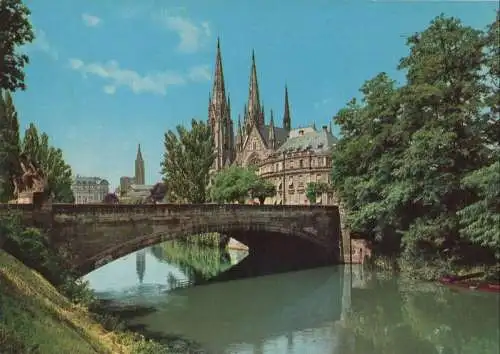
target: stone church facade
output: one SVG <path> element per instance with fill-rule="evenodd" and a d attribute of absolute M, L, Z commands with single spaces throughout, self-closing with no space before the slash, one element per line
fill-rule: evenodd
<path fill-rule="evenodd" d="M 235 133 L 231 112 L 231 103 L 225 87 L 220 43 L 218 39 L 212 91 L 209 98 L 208 121 L 212 131 L 216 156 L 212 171 L 216 172 L 233 164 L 240 166 L 256 166 L 261 176 L 276 185 L 277 195 L 266 200 L 266 204 L 310 204 L 304 194 L 308 182 L 328 182 L 331 168 L 331 149 L 337 140 L 332 134 L 331 127 L 324 126 L 319 131 L 315 126 L 292 129 L 291 113 L 287 86 L 284 90 L 284 105 L 281 128 L 276 125 L 273 109 L 269 113 L 269 119 L 266 123 L 266 114 L 260 98 L 255 56 L 252 52 L 248 99 L 243 110 L 243 122 L 238 114 L 237 129 Z M 329 192 L 317 198 L 318 204 L 334 204 L 334 198 Z"/>

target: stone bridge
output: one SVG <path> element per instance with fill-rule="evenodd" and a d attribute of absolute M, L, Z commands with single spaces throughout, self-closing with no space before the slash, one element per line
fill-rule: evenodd
<path fill-rule="evenodd" d="M 304 241 L 322 252 L 323 263 L 330 264 L 343 263 L 347 241 L 342 239 L 339 210 L 337 206 L 287 206 L 220 204 L 164 204 L 154 205 L 56 204 L 40 209 L 30 205 L 5 205 L 0 205 L 0 213 L 12 209 L 22 211 L 26 224 L 41 227 L 48 231 L 51 244 L 62 251 L 67 255 L 69 266 L 82 275 L 111 261 L 150 245 L 189 235 L 211 232 L 218 232 L 234 238 L 248 245 L 251 250 L 254 246 L 265 247 L 266 235 L 277 234 Z M 284 241 L 283 250 L 287 250 L 286 237 Z"/>

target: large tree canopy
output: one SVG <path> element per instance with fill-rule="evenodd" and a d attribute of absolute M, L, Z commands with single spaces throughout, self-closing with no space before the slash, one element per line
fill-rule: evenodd
<path fill-rule="evenodd" d="M 191 131 L 180 125 L 176 127 L 177 133 L 169 130 L 165 135 L 165 151 L 161 165 L 163 177 L 168 190 L 173 194 L 181 201 L 192 203 L 204 203 L 208 197 L 207 188 L 209 181 L 209 172 L 215 158 L 212 135 L 210 128 L 205 122 L 193 119 L 191 123 Z"/>
<path fill-rule="evenodd" d="M 6 202 L 12 199 L 14 190 L 13 177 L 19 175 L 20 171 L 19 160 L 20 148 L 19 125 L 18 119 L 11 95 L 8 91 L 4 93 L 0 90 L 0 202 Z"/>
<path fill-rule="evenodd" d="M 39 134 L 35 125 L 31 123 L 25 133 L 22 145 L 22 152 L 32 161 L 36 162 L 44 172 L 48 179 L 49 192 L 54 196 L 54 202 L 69 203 L 74 203 L 74 196 L 71 189 L 72 179 L 72 173 L 71 168 L 64 160 L 62 150 L 49 145 L 49 136 L 45 133 Z"/>
<path fill-rule="evenodd" d="M 0 89 L 12 91 L 19 89 L 25 89 L 24 74 L 24 67 L 28 62 L 28 56 L 18 52 L 19 46 L 32 42 L 34 38 L 34 34 L 29 19 L 30 11 L 21 0 L 2 0 L 0 3 Z"/>
<path fill-rule="evenodd" d="M 500 246 L 499 232 L 485 230 L 498 230 L 498 204 L 491 202 L 499 193 L 498 172 L 494 174 L 497 144 L 494 127 L 498 127 L 498 116 L 494 113 L 498 108 L 497 92 L 492 89 L 492 76 L 498 69 L 499 53 L 492 43 L 495 36 L 498 44 L 498 20 L 485 32 L 465 26 L 459 20 L 441 15 L 434 19 L 427 29 L 408 38 L 409 55 L 400 61 L 399 69 L 406 72 L 407 82 L 399 88 L 384 72 L 366 82 L 361 89 L 363 97 L 360 102 L 354 99 L 336 117 L 342 136 L 334 151 L 332 176 L 333 184 L 348 212 L 348 224 L 353 231 L 373 241 L 387 251 L 403 252 L 404 258 L 411 261 L 452 259 L 451 255 L 459 256 L 462 243 L 475 243 L 493 249 Z"/>

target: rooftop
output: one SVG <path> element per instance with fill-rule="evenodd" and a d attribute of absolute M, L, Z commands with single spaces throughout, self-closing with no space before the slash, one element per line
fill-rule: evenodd
<path fill-rule="evenodd" d="M 317 153 L 325 153 L 329 151 L 331 147 L 335 145 L 338 140 L 335 136 L 324 127 L 320 130 L 316 130 L 310 127 L 308 128 L 303 128 L 295 129 L 290 132 L 290 137 L 275 153 L 287 153 L 303 151 L 311 151 Z"/>

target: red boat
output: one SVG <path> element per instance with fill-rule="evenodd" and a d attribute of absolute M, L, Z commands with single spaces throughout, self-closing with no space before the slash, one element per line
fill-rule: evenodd
<path fill-rule="evenodd" d="M 498 281 L 494 282 L 490 282 L 482 280 L 474 280 L 472 279 L 485 275 L 482 273 L 476 273 L 463 276 L 445 276 L 440 278 L 439 281 L 440 283 L 448 286 L 467 289 L 471 290 L 475 290 L 500 293 L 500 284 Z"/>

